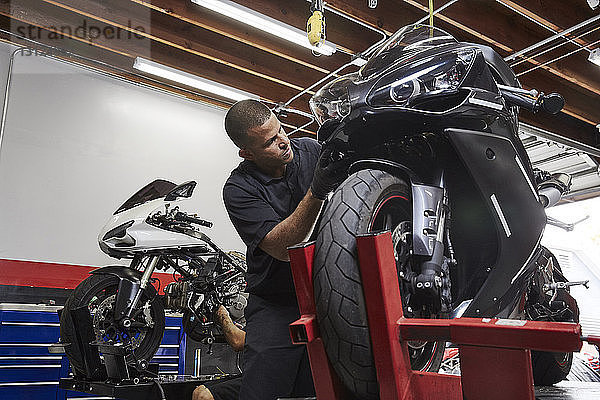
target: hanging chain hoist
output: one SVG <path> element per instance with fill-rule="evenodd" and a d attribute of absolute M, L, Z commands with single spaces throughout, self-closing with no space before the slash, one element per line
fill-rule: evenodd
<path fill-rule="evenodd" d="M 308 20 L 306 29 L 308 37 L 310 44 L 314 46 L 318 46 L 325 42 L 325 19 L 323 11 L 324 5 L 322 0 L 313 0 L 310 7 L 311 15 Z"/>

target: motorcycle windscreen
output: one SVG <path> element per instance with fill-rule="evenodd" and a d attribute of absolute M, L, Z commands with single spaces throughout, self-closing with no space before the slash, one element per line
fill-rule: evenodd
<path fill-rule="evenodd" d="M 400 29 L 385 42 L 360 70 L 361 77 L 368 78 L 389 68 L 393 63 L 402 61 L 413 57 L 418 53 L 422 51 L 446 44 L 457 43 L 456 39 L 446 32 L 438 28 L 417 24 L 406 26 Z"/>
<path fill-rule="evenodd" d="M 546 222 L 545 211 L 539 201 L 537 192 L 513 144 L 508 138 L 484 132 L 456 129 L 446 129 L 445 131 L 474 180 L 485 200 L 488 209 L 494 220 L 498 238 L 498 256 L 484 283 L 463 315 L 471 317 L 490 317 L 495 316 L 506 317 L 518 297 L 513 283 L 523 282 L 520 278 L 526 273 L 537 250 Z"/>
<path fill-rule="evenodd" d="M 153 200 L 166 196 L 171 190 L 177 186 L 175 183 L 161 179 L 157 179 L 142 188 L 126 201 L 122 206 L 117 209 L 113 215 L 119 214 L 124 211 Z"/>

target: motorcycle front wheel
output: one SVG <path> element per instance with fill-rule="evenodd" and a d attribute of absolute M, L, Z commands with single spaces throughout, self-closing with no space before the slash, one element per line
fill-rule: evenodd
<path fill-rule="evenodd" d="M 386 172 L 368 169 L 359 171 L 349 176 L 333 195 L 325 210 L 318 228 L 315 251 L 313 275 L 317 317 L 321 334 L 329 360 L 345 386 L 359 399 L 378 399 L 378 387 L 357 255 L 356 236 L 365 233 L 387 230 L 393 231 L 402 224 L 410 226 L 412 215 L 410 188 L 404 181 Z M 443 342 L 411 342 L 409 348 L 412 369 L 424 371 L 437 371 L 441 363 L 445 347 Z M 429 316 L 419 315 L 423 319 Z"/>
<path fill-rule="evenodd" d="M 123 328 L 114 319 L 113 311 L 115 300 L 118 290 L 119 280 L 116 276 L 99 274 L 89 276 L 76 287 L 66 301 L 60 320 L 60 332 L 61 342 L 65 344 L 65 352 L 75 373 L 85 375 L 83 356 L 76 345 L 75 328 L 69 311 L 84 306 L 88 307 L 92 320 L 96 341 L 129 344 L 133 345 L 136 358 L 149 361 L 155 353 L 159 346 L 162 339 L 165 327 L 165 314 L 163 304 L 157 296 L 154 288 L 149 285 L 150 296 L 143 294 L 139 304 L 139 308 L 132 316 L 132 323 L 129 329 Z"/>

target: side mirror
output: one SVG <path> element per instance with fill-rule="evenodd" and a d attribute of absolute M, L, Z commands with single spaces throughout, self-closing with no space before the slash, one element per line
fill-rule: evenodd
<path fill-rule="evenodd" d="M 556 93 L 552 93 L 544 96 L 541 102 L 541 106 L 544 111 L 554 115 L 561 111 L 565 103 L 564 98 L 560 94 Z"/>

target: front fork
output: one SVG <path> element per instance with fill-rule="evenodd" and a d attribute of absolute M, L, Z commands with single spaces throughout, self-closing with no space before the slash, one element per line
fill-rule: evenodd
<path fill-rule="evenodd" d="M 120 324 L 125 328 L 129 328 L 131 325 L 131 318 L 136 309 L 143 294 L 149 283 L 152 274 L 161 258 L 161 256 L 152 256 L 152 257 L 148 265 L 145 269 L 142 276 L 139 281 L 131 280 L 125 278 L 121 278 L 119 284 L 117 297 L 115 303 L 115 319 L 120 321 Z"/>
<path fill-rule="evenodd" d="M 445 251 L 444 240 L 446 236 L 448 211 L 448 201 L 442 178 L 439 186 L 412 184 L 413 210 L 413 254 L 423 261 L 420 266 L 420 272 L 411 277 L 411 286 L 416 297 L 417 303 L 430 304 L 433 299 L 433 312 L 448 312 L 450 307 L 449 278 L 449 270 L 448 261 L 444 255 Z"/>

